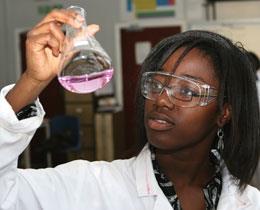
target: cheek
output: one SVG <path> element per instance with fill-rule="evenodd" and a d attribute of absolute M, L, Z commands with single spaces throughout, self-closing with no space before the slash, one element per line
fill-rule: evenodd
<path fill-rule="evenodd" d="M 146 115 L 146 114 L 153 110 L 154 104 L 153 106 L 153 102 L 149 100 L 145 100 L 144 105 L 144 119 Z"/>
<path fill-rule="evenodd" d="M 144 119 L 148 140 L 150 143 L 158 148 L 165 149 L 169 148 L 173 149 L 177 149 L 191 145 L 194 145 L 194 143 L 202 141 L 204 139 L 213 139 L 215 135 L 215 132 L 217 124 L 217 103 L 212 103 L 205 107 L 183 108 L 179 107 L 175 107 L 172 109 L 159 107 L 155 105 L 153 101 L 146 100 L 144 105 L 145 107 L 144 112 L 144 116 L 154 111 L 162 111 L 174 120 L 175 124 L 173 128 L 167 131 L 159 132 L 152 130 L 147 127 L 147 121 Z"/>
<path fill-rule="evenodd" d="M 210 106 L 208 107 L 199 107 L 193 110 L 192 109 L 188 110 L 188 109 L 179 114 L 178 123 L 178 129 L 180 134 L 186 139 L 193 137 L 197 139 L 201 139 L 206 137 L 209 133 L 211 133 L 213 129 L 215 130 L 216 125 L 217 127 L 217 110 L 216 106 Z"/>

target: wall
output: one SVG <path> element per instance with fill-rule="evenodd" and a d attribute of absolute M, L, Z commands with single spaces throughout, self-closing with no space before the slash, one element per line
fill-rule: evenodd
<path fill-rule="evenodd" d="M 6 70 L 5 50 L 6 49 L 5 40 L 5 14 L 4 10 L 5 6 L 3 1 L 0 1 L 0 27 L 1 25 L 0 32 L 0 65 L 1 69 L 0 70 L 0 84 L 3 84 L 5 80 L 7 71 Z"/>
<path fill-rule="evenodd" d="M 183 0 L 184 4 L 184 16 L 187 21 L 196 21 L 205 20 L 206 18 L 205 1 L 206 0 Z"/>
<path fill-rule="evenodd" d="M 260 1 L 231 1 L 227 2 L 217 2 L 215 5 L 215 20 L 213 17 L 213 7 L 210 7 L 211 14 L 209 16 L 209 21 L 205 21 L 189 22 L 189 29 L 200 29 L 213 31 L 221 34 L 225 36 L 230 38 L 233 42 L 241 42 L 244 48 L 255 53 L 260 57 L 260 45 L 258 44 L 260 41 L 260 9 Z"/>
<path fill-rule="evenodd" d="M 260 3 L 259 1 L 247 0 L 228 1 L 228 0 L 225 2 L 217 2 L 215 3 L 216 15 L 216 19 L 219 20 L 223 20 L 248 19 L 259 19 L 260 17 Z M 207 18 L 207 11 L 208 13 L 208 19 L 212 20 L 213 18 L 213 8 L 212 6 L 206 7 L 206 0 L 184 0 L 185 8 L 185 16 L 187 21 L 192 21 L 190 22 L 204 20 Z M 208 8 L 208 10 L 205 9 Z"/>
<path fill-rule="evenodd" d="M 221 20 L 228 19 L 240 19 L 259 18 L 260 16 L 260 2 L 258 1 L 243 1 L 239 2 L 226 2 L 216 3 L 216 8 L 217 12 L 216 17 L 217 15 L 217 19 L 223 19 Z"/>
<path fill-rule="evenodd" d="M 6 35 L 5 34 L 6 30 L 5 29 L 5 3 L 4 1 L 0 1 L 0 37 L 0 73 L 0 84 L 3 84 L 7 78 L 8 77 L 7 73 L 8 75 L 6 60 L 6 50 L 7 48 L 5 40 Z"/>

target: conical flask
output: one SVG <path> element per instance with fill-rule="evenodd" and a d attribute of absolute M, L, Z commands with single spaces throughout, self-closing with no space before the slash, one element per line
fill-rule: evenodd
<path fill-rule="evenodd" d="M 86 16 L 86 12 L 82 7 L 76 6 L 71 6 L 67 9 L 73 10 L 80 14 L 85 20 L 80 28 L 76 29 L 68 25 L 65 26 L 65 36 L 64 49 L 62 55 L 60 66 L 61 71 L 58 76 L 58 80 L 64 88 L 72 92 L 79 93 L 90 93 L 95 91 L 105 86 L 111 79 L 113 75 L 113 68 L 111 63 L 111 59 L 99 43 L 94 36 L 90 35 L 87 29 Z"/>

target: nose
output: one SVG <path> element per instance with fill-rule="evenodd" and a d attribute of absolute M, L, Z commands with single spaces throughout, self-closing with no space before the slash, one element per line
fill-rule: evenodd
<path fill-rule="evenodd" d="M 162 91 L 158 96 L 155 102 L 158 107 L 162 107 L 166 108 L 170 110 L 173 109 L 174 105 L 170 100 L 167 88 L 165 86 Z"/>

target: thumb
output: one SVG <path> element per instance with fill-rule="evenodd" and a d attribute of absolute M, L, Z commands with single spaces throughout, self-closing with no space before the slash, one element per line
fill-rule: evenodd
<path fill-rule="evenodd" d="M 95 35 L 100 29 L 99 25 L 93 24 L 89 25 L 88 25 L 87 29 L 90 35 Z"/>

